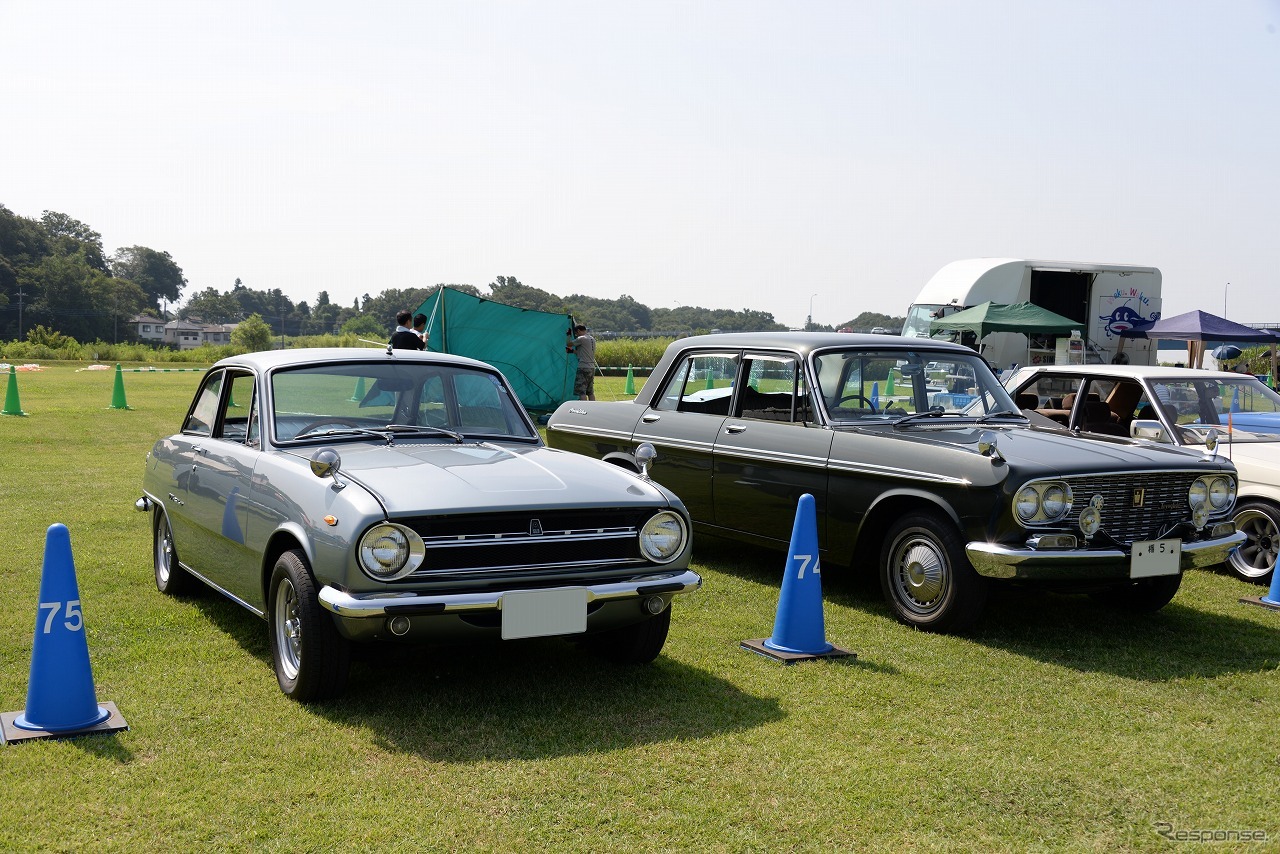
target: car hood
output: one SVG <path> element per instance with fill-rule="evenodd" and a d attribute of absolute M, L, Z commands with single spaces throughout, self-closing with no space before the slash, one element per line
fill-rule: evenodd
<path fill-rule="evenodd" d="M 1242 481 L 1251 481 L 1268 484 L 1273 486 L 1280 485 L 1280 441 L 1229 443 L 1221 440 L 1218 447 L 1218 455 L 1229 460 L 1236 466 Z M 1204 445 L 1191 445 L 1187 447 L 1203 451 Z"/>
<path fill-rule="evenodd" d="M 975 446 L 983 433 L 990 432 L 996 436 L 999 453 L 1025 473 L 1040 468 L 1046 473 L 1063 475 L 1108 470 L 1179 469 L 1209 467 L 1200 462 L 1204 454 L 1193 449 L 1116 437 L 1103 438 L 1096 435 L 1079 435 L 1059 430 L 1007 425 L 957 425 L 949 426 L 912 427 L 896 431 L 898 437 L 927 444 Z M 1225 464 L 1225 458 L 1219 453 L 1219 461 Z"/>
<path fill-rule="evenodd" d="M 624 469 L 586 457 L 543 447 L 512 448 L 486 443 L 445 444 L 435 443 L 407 443 L 394 445 L 341 445 L 336 448 L 342 459 L 339 479 L 352 481 L 366 488 L 382 502 L 389 515 L 420 513 L 431 507 L 450 507 L 450 512 L 493 511 L 508 502 L 512 508 L 653 505 L 667 503 L 666 494 L 653 484 Z"/>

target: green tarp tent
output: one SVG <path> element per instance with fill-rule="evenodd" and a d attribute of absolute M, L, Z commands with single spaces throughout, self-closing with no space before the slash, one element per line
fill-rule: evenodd
<path fill-rule="evenodd" d="M 986 335 L 993 332 L 1010 332 L 1028 334 L 1068 334 L 1073 330 L 1083 330 L 1085 325 L 1031 303 L 1001 304 L 986 302 L 930 322 L 931 334 L 942 330 L 973 331 L 979 341 Z"/>
<path fill-rule="evenodd" d="M 577 355 L 566 352 L 567 332 L 573 324 L 572 316 L 518 308 L 448 288 L 440 288 L 415 311 L 428 317 L 429 350 L 465 356 L 486 362 L 500 369 L 512 384 L 525 408 L 534 413 L 550 412 L 563 402 L 573 397 L 573 381 L 577 366 Z"/>

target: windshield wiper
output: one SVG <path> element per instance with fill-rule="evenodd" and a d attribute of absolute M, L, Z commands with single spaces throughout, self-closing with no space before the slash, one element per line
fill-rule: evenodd
<path fill-rule="evenodd" d="M 385 432 L 369 428 L 352 426 L 321 431 L 313 430 L 298 434 L 292 438 L 295 440 L 343 435 L 369 435 L 379 438 L 386 439 Z"/>
<path fill-rule="evenodd" d="M 926 418 L 939 418 L 945 416 L 965 416 L 965 414 L 960 412 L 949 412 L 940 406 L 933 406 L 926 410 L 921 411 L 903 416 L 893 423 L 895 428 L 907 423 Z"/>
<path fill-rule="evenodd" d="M 1017 418 L 1026 420 L 1027 416 L 1022 413 L 1009 410 L 998 410 L 982 416 L 977 419 L 979 423 L 984 423 L 991 419 L 1000 418 Z"/>
<path fill-rule="evenodd" d="M 415 433 L 427 433 L 446 436 L 460 444 L 465 440 L 461 433 L 441 427 L 426 425 L 389 424 L 383 429 L 394 433 L 398 432 Z"/>

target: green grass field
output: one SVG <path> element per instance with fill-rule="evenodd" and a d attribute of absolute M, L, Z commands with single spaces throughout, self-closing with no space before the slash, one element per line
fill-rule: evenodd
<path fill-rule="evenodd" d="M 68 364 L 17 376 L 25 417 L 0 417 L 0 577 L 7 595 L 0 611 L 0 712 L 24 709 L 46 528 L 57 521 L 69 526 L 99 702 L 116 702 L 132 729 L 113 735 L 0 747 L 0 850 L 532 850 L 1163 850 L 1178 836 L 1220 841 L 1226 850 L 1272 848 L 1280 838 L 1276 781 L 1280 768 L 1280 613 L 1238 604 L 1239 597 L 1266 591 L 1213 572 L 1193 571 L 1170 607 L 1145 619 L 1121 618 L 1083 598 L 1010 592 L 995 597 L 979 630 L 966 638 L 925 635 L 892 621 L 873 581 L 824 574 L 826 636 L 858 658 L 783 666 L 738 649 L 739 641 L 771 634 L 784 557 L 704 539 L 695 546 L 704 589 L 677 602 L 668 648 L 652 667 L 614 668 L 553 639 L 475 648 L 400 648 L 358 655 L 345 699 L 307 708 L 288 701 L 278 691 L 269 660 L 265 623 L 219 597 L 171 600 L 153 588 L 147 518 L 134 510 L 146 450 L 178 425 L 200 376 L 192 373 L 123 374 L 130 411 L 110 410 L 114 372 L 78 372 Z M 600 399 L 621 398 L 622 378 L 597 382 Z"/>

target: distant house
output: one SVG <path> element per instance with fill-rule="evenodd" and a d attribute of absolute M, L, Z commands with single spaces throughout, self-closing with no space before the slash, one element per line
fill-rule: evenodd
<path fill-rule="evenodd" d="M 164 344 L 166 321 L 152 316 L 138 315 L 130 318 L 127 322 L 134 332 L 138 340 L 148 343 Z"/>
<path fill-rule="evenodd" d="M 175 320 L 167 322 L 155 317 L 139 315 L 132 318 L 128 321 L 138 340 L 142 342 L 168 346 L 181 350 L 194 349 L 204 344 L 223 345 L 231 343 L 231 335 L 237 324 L 213 324 L 203 323 L 197 320 Z"/>
<path fill-rule="evenodd" d="M 231 335 L 237 324 L 209 324 L 191 320 L 175 320 L 165 324 L 163 328 L 163 343 L 181 350 L 193 349 L 205 344 L 214 345 L 222 345 L 231 343 Z"/>

